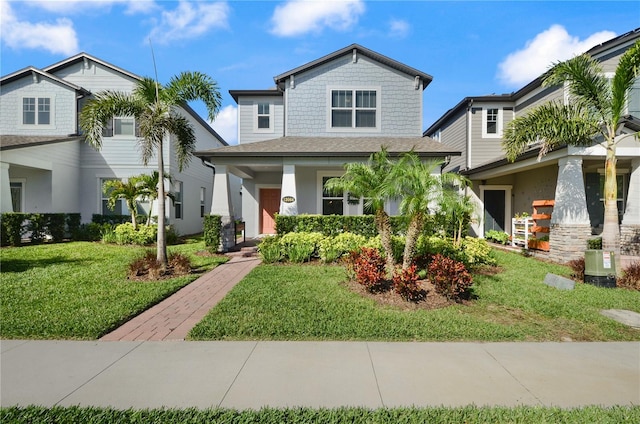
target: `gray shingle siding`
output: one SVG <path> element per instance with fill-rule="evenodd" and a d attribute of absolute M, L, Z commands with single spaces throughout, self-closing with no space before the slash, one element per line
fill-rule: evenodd
<path fill-rule="evenodd" d="M 328 87 L 341 88 L 364 89 L 377 88 L 381 89 L 377 105 L 380 109 L 380 131 L 366 131 L 366 135 L 397 136 L 420 136 L 422 131 L 422 88 L 414 88 L 414 77 L 407 75 L 360 55 L 355 63 L 352 62 L 352 55 L 338 57 L 333 61 L 294 76 L 294 88 L 290 88 L 290 78 L 286 82 L 287 136 L 327 136 L 332 137 L 364 135 L 360 131 L 327 132 L 328 102 Z"/>

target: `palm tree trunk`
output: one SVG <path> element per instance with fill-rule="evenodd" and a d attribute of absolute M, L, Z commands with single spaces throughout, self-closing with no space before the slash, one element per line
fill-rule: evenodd
<path fill-rule="evenodd" d="M 415 254 L 415 250 L 417 243 L 418 238 L 423 225 L 423 218 L 421 214 L 417 214 L 412 217 L 408 227 L 406 236 L 405 241 L 405 247 L 403 255 L 403 260 L 402 269 L 404 270 L 410 267 L 412 263 Z"/>
<path fill-rule="evenodd" d="M 605 166 L 604 197 L 604 220 L 602 236 L 603 250 L 615 252 L 616 270 L 619 275 L 621 271 L 620 266 L 620 233 L 618 221 L 617 190 L 616 155 L 616 147 L 612 138 L 607 143 Z"/>
<path fill-rule="evenodd" d="M 133 202 L 129 202 L 128 205 L 127 205 L 130 211 L 131 215 L 132 223 L 134 230 L 137 230 L 137 219 L 136 212 L 134 208 L 136 207 L 135 202 L 134 200 Z"/>
<path fill-rule="evenodd" d="M 389 217 L 383 209 L 375 211 L 375 220 L 378 231 L 381 236 L 381 241 L 383 249 L 385 252 L 386 271 L 388 276 L 392 276 L 395 263 L 393 254 L 392 239 L 392 231 Z"/>
<path fill-rule="evenodd" d="M 163 268 L 166 268 L 168 264 L 165 233 L 165 200 L 164 177 L 163 150 L 163 139 L 158 144 L 157 150 L 158 160 L 158 172 L 159 176 L 158 187 L 158 216 L 157 239 L 157 256 L 156 260 L 161 264 Z"/>

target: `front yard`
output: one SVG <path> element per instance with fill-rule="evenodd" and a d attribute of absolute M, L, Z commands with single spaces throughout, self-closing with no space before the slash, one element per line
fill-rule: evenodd
<path fill-rule="evenodd" d="M 496 251 L 495 256 L 502 271 L 492 275 L 474 274 L 474 301 L 434 310 L 405 310 L 377 305 L 374 300 L 364 298 L 348 289 L 345 284 L 345 270 L 339 266 L 293 265 L 261 265 L 232 290 L 189 334 L 193 340 L 314 340 L 461 341 L 552 341 L 570 340 L 579 341 L 640 340 L 640 332 L 600 315 L 600 309 L 625 309 L 640 312 L 640 292 L 620 289 L 606 289 L 578 283 L 574 291 L 561 291 L 542 284 L 547 272 L 569 275 L 570 270 L 563 266 L 541 262 L 518 254 Z"/>
<path fill-rule="evenodd" d="M 562 291 L 545 286 L 542 282 L 547 272 L 569 275 L 569 268 L 542 262 L 516 254 L 495 251 L 501 272 L 474 274 L 473 301 L 436 310 L 406 309 L 378 305 L 375 301 L 355 293 L 345 284 L 346 274 L 343 267 L 334 265 L 261 265 L 232 290 L 191 332 L 190 338 L 196 340 L 296 340 L 481 341 L 640 340 L 640 332 L 599 315 L 601 309 L 625 309 L 640 312 L 640 292 L 617 289 L 606 289 L 578 283 L 574 291 Z M 199 274 L 152 282 L 131 281 L 126 279 L 127 264 L 146 249 L 97 243 L 76 242 L 0 249 L 1 273 L 0 295 L 2 322 L 0 338 L 70 339 L 96 339 L 194 280 Z M 192 240 L 169 249 L 188 254 L 199 273 L 212 268 L 225 258 L 195 255 L 205 247 L 202 240 Z"/>
<path fill-rule="evenodd" d="M 225 259 L 220 257 L 207 257 L 194 254 L 199 250 L 204 250 L 204 243 L 200 240 L 192 239 L 181 245 L 169 247 L 169 251 L 181 252 L 188 255 L 199 273 L 150 283 L 126 280 L 128 263 L 145 252 L 144 248 L 85 242 L 35 245 L 15 248 L 9 247 L 0 249 L 1 270 L 0 303 L 2 322 L 0 329 L 0 337 L 14 339 L 18 338 L 53 339 L 96 339 L 168 296 L 197 278 L 201 273 L 212 268 Z"/>

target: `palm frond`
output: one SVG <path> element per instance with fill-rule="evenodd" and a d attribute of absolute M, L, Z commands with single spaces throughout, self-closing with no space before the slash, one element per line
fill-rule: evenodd
<path fill-rule="evenodd" d="M 127 93 L 112 91 L 105 91 L 96 94 L 95 98 L 88 100 L 82 109 L 79 119 L 80 128 L 86 138 L 86 142 L 92 146 L 99 149 L 102 144 L 102 133 L 108 121 L 113 118 L 119 116 L 135 116 L 141 112 L 141 105 L 133 95 Z"/>
<path fill-rule="evenodd" d="M 200 100 L 204 102 L 207 109 L 208 119 L 212 121 L 214 120 L 221 106 L 222 101 L 218 85 L 211 77 L 203 73 L 197 72 L 184 72 L 172 78 L 165 88 L 170 103 L 174 105 L 181 105 L 190 101 Z"/>
<path fill-rule="evenodd" d="M 144 77 L 136 83 L 136 85 L 133 91 L 134 95 L 141 100 L 146 104 L 151 104 L 156 103 L 157 98 L 156 93 L 156 89 L 158 90 L 158 94 L 162 96 L 163 87 L 153 79 L 149 77 Z"/>
<path fill-rule="evenodd" d="M 640 71 L 640 40 L 639 40 L 624 53 L 619 62 L 611 84 L 612 100 L 612 115 L 613 120 L 612 124 L 617 127 L 619 121 L 627 104 L 630 90 L 634 83 Z"/>
<path fill-rule="evenodd" d="M 599 133 L 600 129 L 599 123 L 583 106 L 574 104 L 564 105 L 559 102 L 549 102 L 534 109 L 526 115 L 518 117 L 509 123 L 505 131 L 502 145 L 508 159 L 512 162 L 535 143 L 541 143 L 540 157 L 550 151 L 564 145 L 589 145 L 593 143 L 593 136 Z"/>
<path fill-rule="evenodd" d="M 196 139 L 194 131 L 188 119 L 182 116 L 175 114 L 171 114 L 166 121 L 166 127 L 169 133 L 175 136 L 174 146 L 176 150 L 176 155 L 178 163 L 178 167 L 180 171 L 190 162 L 196 147 Z"/>

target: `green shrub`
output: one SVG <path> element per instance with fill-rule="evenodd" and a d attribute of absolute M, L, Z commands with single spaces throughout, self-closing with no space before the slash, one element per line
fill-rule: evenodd
<path fill-rule="evenodd" d="M 375 237 L 378 233 L 375 224 L 373 215 L 360 215 L 354 216 L 332 215 L 303 215 L 294 216 L 276 215 L 276 230 L 277 234 L 282 235 L 293 232 L 319 232 L 326 236 L 335 236 L 340 234 L 349 232 L 367 237 Z M 407 224 L 407 218 L 400 216 L 394 216 L 390 218 L 392 230 L 395 234 L 400 234 L 406 232 Z"/>
<path fill-rule="evenodd" d="M 278 236 L 267 236 L 262 239 L 258 245 L 258 252 L 262 261 L 265 263 L 273 263 L 281 261 L 283 258 L 281 247 Z"/>
<path fill-rule="evenodd" d="M 220 248 L 222 233 L 222 220 L 221 216 L 217 215 L 204 215 L 204 238 L 205 244 L 210 252 L 218 252 Z"/>
<path fill-rule="evenodd" d="M 64 239 L 65 233 L 66 214 L 62 213 L 57 213 L 53 214 L 44 214 L 45 220 L 45 225 L 46 231 L 51 237 L 53 242 L 60 242 Z"/>
<path fill-rule="evenodd" d="M 509 236 L 506 232 L 494 230 L 490 230 L 485 233 L 485 239 L 489 241 L 490 241 L 504 245 L 507 245 L 509 242 Z"/>
<path fill-rule="evenodd" d="M 30 238 L 32 243 L 40 243 L 44 241 L 46 237 L 46 225 L 47 219 L 44 214 L 33 213 L 33 214 L 28 215 L 27 231 L 30 232 Z"/>
<path fill-rule="evenodd" d="M 131 222 L 131 215 L 112 215 L 92 214 L 92 222 L 99 224 L 107 224 L 116 225 Z"/>
<path fill-rule="evenodd" d="M 328 263 L 334 262 L 342 256 L 362 247 L 367 243 L 367 238 L 361 235 L 348 232 L 344 232 L 334 237 L 326 237 L 320 241 L 318 252 L 319 256 L 323 262 Z"/>
<path fill-rule="evenodd" d="M 67 232 L 72 240 L 77 240 L 80 232 L 81 222 L 81 213 L 67 213 L 65 219 Z"/>
<path fill-rule="evenodd" d="M 298 232 L 294 233 L 288 233 L 280 237 L 279 243 L 281 247 L 281 251 L 283 255 L 293 262 L 299 263 L 310 260 L 314 256 L 318 256 L 319 245 L 325 237 L 321 233 L 315 232 Z"/>
<path fill-rule="evenodd" d="M 492 247 L 483 239 L 467 236 L 462 241 L 462 246 L 465 260 L 463 261 L 467 266 L 486 265 L 496 265 L 496 261 L 492 254 Z"/>
<path fill-rule="evenodd" d="M 149 226 L 142 225 L 135 230 L 132 223 L 125 223 L 116 226 L 114 231 L 116 243 L 122 245 L 128 244 L 145 245 L 153 244 L 156 240 L 157 236 L 157 228 L 155 225 Z"/>
<path fill-rule="evenodd" d="M 17 246 L 21 245 L 22 236 L 25 232 L 24 222 L 28 219 L 28 214 L 20 213 L 3 213 L 0 218 L 1 232 L 1 243 L 3 246 L 8 245 Z"/>
<path fill-rule="evenodd" d="M 588 249 L 595 250 L 601 250 L 602 248 L 602 238 L 600 237 L 599 237 L 587 240 L 587 245 Z"/>

